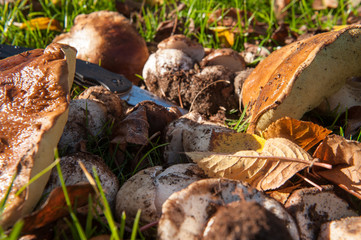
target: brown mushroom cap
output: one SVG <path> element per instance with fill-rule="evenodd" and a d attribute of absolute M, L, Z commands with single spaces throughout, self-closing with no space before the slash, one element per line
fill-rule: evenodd
<path fill-rule="evenodd" d="M 0 199 L 4 199 L 11 182 L 12 177 L 16 174 L 5 209 L 0 219 L 0 225 L 5 229 L 10 226 L 23 215 L 30 213 L 40 198 L 49 176 L 50 172 L 45 173 L 35 182 L 27 187 L 19 196 L 14 195 L 23 185 L 29 184 L 29 180 L 53 162 L 54 158 L 53 150 L 57 145 L 68 117 L 69 92 L 74 77 L 75 67 L 75 49 L 65 45 L 57 44 L 51 44 L 45 50 L 39 49 L 17 55 L 0 61 L 0 120 L 1 124 L 0 133 Z"/>
<path fill-rule="evenodd" d="M 141 74 L 144 65 L 149 55 L 144 39 L 138 34 L 129 21 L 122 15 L 116 12 L 104 11 L 98 11 L 87 15 L 83 14 L 79 15 L 75 18 L 74 24 L 69 33 L 62 34 L 56 37 L 53 42 L 65 43 L 75 47 L 78 51 L 77 58 L 97 64 L 111 71 L 125 75 L 128 79 L 136 84 L 141 80 L 134 74 Z"/>
<path fill-rule="evenodd" d="M 182 51 L 188 55 L 195 61 L 200 62 L 204 56 L 206 54 L 202 45 L 188 38 L 184 35 L 180 34 L 177 34 L 165 39 L 158 44 L 158 49 L 177 49 Z"/>
<path fill-rule="evenodd" d="M 346 80 L 353 76 L 361 76 L 361 56 L 360 52 L 361 40 L 361 26 L 350 26 L 350 27 L 337 31 L 320 34 L 307 39 L 290 44 L 274 52 L 259 64 L 244 83 L 241 94 L 243 105 L 248 107 L 248 112 L 251 116 L 250 132 L 257 130 L 263 130 L 272 122 L 282 117 L 287 116 L 298 119 L 302 117 L 304 113 L 318 106 L 323 100 L 336 92 L 345 84 Z"/>
<path fill-rule="evenodd" d="M 228 48 L 224 48 L 222 49 L 217 49 L 213 51 L 208 55 L 200 62 L 201 66 L 206 66 L 221 65 L 225 67 L 234 73 L 244 70 L 246 66 L 246 64 L 242 56 L 237 52 L 232 49 Z"/>

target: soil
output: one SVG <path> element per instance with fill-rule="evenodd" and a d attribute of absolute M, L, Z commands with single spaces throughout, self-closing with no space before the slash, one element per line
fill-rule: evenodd
<path fill-rule="evenodd" d="M 196 111 L 207 117 L 214 115 L 219 114 L 219 111 L 224 111 L 234 109 L 238 109 L 238 98 L 234 90 L 234 83 L 233 85 L 234 74 L 222 66 L 209 66 L 202 69 L 198 67 L 189 71 L 170 71 L 159 77 L 160 76 L 151 75 L 147 81 L 147 88 L 152 92 L 159 96 L 177 104 L 188 110 Z"/>
<path fill-rule="evenodd" d="M 205 232 L 203 239 L 211 240 L 215 239 L 244 240 L 260 240 L 264 239 L 273 240 L 279 239 L 280 240 L 292 239 L 285 225 L 282 221 L 269 211 L 262 207 L 257 202 L 246 202 L 244 201 L 240 202 L 235 202 L 219 208 L 216 213 L 208 222 L 212 222 L 212 227 L 207 226 L 208 232 Z"/>

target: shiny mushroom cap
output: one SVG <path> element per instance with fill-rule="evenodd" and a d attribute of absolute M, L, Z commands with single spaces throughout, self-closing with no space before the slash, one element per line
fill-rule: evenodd
<path fill-rule="evenodd" d="M 184 35 L 180 34 L 177 34 L 165 39 L 158 44 L 158 49 L 177 49 L 182 51 L 191 57 L 194 61 L 199 62 L 200 62 L 203 57 L 204 57 L 205 53 L 204 49 L 202 45 L 188 38 Z"/>
<path fill-rule="evenodd" d="M 361 26 L 351 26 L 341 30 L 319 34 L 301 41 L 296 42 L 286 46 L 274 52 L 259 64 L 246 80 L 243 86 L 241 95 L 243 105 L 247 107 L 248 113 L 251 117 L 251 123 L 248 131 L 253 132 L 259 130 L 264 130 L 269 124 L 282 117 L 287 116 L 298 119 L 302 117 L 304 113 L 311 110 L 316 107 L 326 98 L 332 95 L 340 89 L 345 84 L 347 79 L 354 76 L 361 76 L 361 47 Z"/>
<path fill-rule="evenodd" d="M 54 154 L 53 150 L 57 145 L 68 117 L 69 92 L 74 78 L 76 52 L 74 48 L 60 44 L 52 44 L 43 49 L 38 49 L 0 60 L 0 120 L 1 124 L 0 133 L 1 138 L 0 145 L 0 199 L 4 199 L 11 184 L 12 178 L 16 175 L 0 220 L 0 226 L 5 230 L 23 216 L 30 213 L 37 203 L 41 196 L 50 174 L 50 172 L 45 173 L 35 182 L 27 187 L 20 195 L 15 195 L 20 188 L 29 183 L 30 179 L 50 165 L 54 159 Z"/>
<path fill-rule="evenodd" d="M 201 66 L 206 66 L 221 65 L 225 67 L 234 73 L 241 71 L 245 69 L 246 64 L 242 56 L 237 52 L 229 48 L 226 48 L 222 49 L 217 49 L 213 51 L 208 55 L 201 61 Z"/>

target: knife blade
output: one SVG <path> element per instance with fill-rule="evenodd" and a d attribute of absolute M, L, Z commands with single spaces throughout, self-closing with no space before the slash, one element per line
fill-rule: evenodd
<path fill-rule="evenodd" d="M 177 107 L 182 114 L 186 114 L 188 111 L 176 105 L 157 96 L 152 93 L 132 84 L 125 76 L 120 74 L 114 73 L 103 68 L 96 64 L 85 61 L 76 58 L 76 71 L 74 79 L 74 82 L 79 85 L 82 85 L 87 87 L 97 85 L 101 85 L 118 95 L 121 99 L 125 100 L 128 104 L 134 106 L 140 102 L 148 100 L 154 102 L 159 105 L 166 107 Z M 2 59 L 15 55 L 28 51 L 33 49 L 23 47 L 0 44 L 0 59 Z"/>

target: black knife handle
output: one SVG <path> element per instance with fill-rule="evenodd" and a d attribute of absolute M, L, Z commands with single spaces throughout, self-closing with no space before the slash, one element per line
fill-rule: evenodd
<path fill-rule="evenodd" d="M 101 85 L 113 92 L 118 93 L 125 93 L 129 91 L 132 87 L 132 83 L 127 78 L 122 75 L 115 73 L 109 71 L 95 64 L 78 59 L 76 61 L 76 78 L 77 82 L 83 83 L 87 83 L 91 82 L 93 86 L 94 85 Z M 23 52 L 33 50 L 28 48 L 8 45 L 0 44 L 0 60 Z"/>
<path fill-rule="evenodd" d="M 115 93 L 124 93 L 129 91 L 132 87 L 132 83 L 126 78 L 122 75 L 111 72 L 95 64 L 81 60 L 77 59 L 76 64 L 76 68 L 77 80 L 89 82 L 90 81 L 94 82 L 94 85 L 99 85 L 99 84 L 103 86 L 109 90 Z"/>

